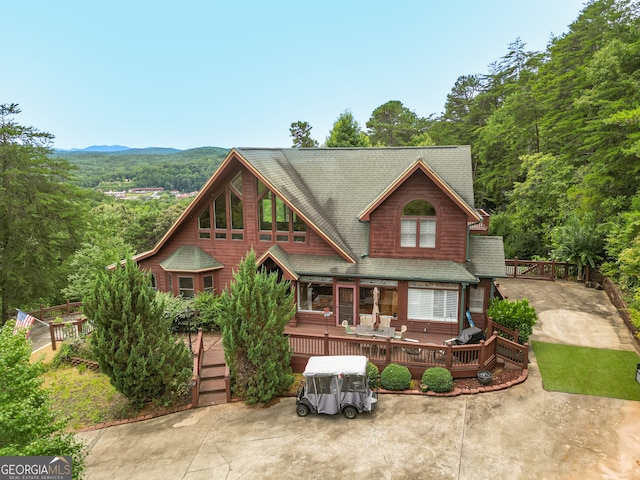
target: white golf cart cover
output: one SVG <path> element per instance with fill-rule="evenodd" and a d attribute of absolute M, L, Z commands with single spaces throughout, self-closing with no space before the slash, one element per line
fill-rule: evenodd
<path fill-rule="evenodd" d="M 368 360 L 366 356 L 314 356 L 309 358 L 307 365 L 303 374 L 305 377 L 318 376 L 344 375 L 366 375 L 366 368 Z"/>
<path fill-rule="evenodd" d="M 309 359 L 303 375 L 307 381 L 306 399 L 316 408 L 318 413 L 333 414 L 340 412 L 343 405 L 353 405 L 360 411 L 371 411 L 373 405 L 377 400 L 368 386 L 366 370 L 368 360 L 366 356 L 316 356 Z M 357 381 L 351 382 L 347 385 L 343 383 L 346 377 Z"/>

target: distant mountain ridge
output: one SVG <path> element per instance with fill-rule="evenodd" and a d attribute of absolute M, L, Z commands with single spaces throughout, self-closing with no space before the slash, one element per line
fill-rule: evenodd
<path fill-rule="evenodd" d="M 145 155 L 167 155 L 184 151 L 182 150 L 173 148 L 159 147 L 133 148 L 119 145 L 95 145 L 80 149 L 76 148 L 70 149 L 55 149 L 57 154 L 110 154 L 114 155 L 129 154 L 136 155 L 140 154 Z"/>
<path fill-rule="evenodd" d="M 126 150 L 130 150 L 130 147 L 118 145 L 93 145 L 88 147 L 80 149 L 81 148 L 61 149 L 56 149 L 56 151 L 65 152 L 114 152 Z"/>

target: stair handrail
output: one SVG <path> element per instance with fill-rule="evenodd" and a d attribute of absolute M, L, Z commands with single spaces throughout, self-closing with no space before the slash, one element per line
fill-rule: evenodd
<path fill-rule="evenodd" d="M 202 328 L 199 328 L 196 340 L 193 346 L 193 370 L 191 383 L 192 397 L 192 406 L 197 408 L 199 397 L 200 381 L 204 349 L 203 336 Z"/>

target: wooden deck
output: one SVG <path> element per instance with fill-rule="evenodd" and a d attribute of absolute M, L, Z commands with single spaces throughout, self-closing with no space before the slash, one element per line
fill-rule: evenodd
<path fill-rule="evenodd" d="M 344 327 L 332 326 L 307 325 L 289 326 L 285 326 L 285 335 L 293 334 L 302 335 L 310 334 L 315 335 L 324 335 L 325 331 L 332 338 L 362 338 L 363 341 L 371 338 L 369 337 L 358 337 L 354 335 L 347 335 Z M 457 336 L 457 334 L 450 335 L 412 332 L 406 332 L 405 339 L 408 347 L 412 342 L 409 340 L 415 340 L 421 344 L 429 343 L 430 344 L 442 345 L 444 341 Z"/>

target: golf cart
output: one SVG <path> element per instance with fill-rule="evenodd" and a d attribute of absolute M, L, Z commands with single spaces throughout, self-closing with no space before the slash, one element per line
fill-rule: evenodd
<path fill-rule="evenodd" d="M 326 414 L 342 413 L 347 419 L 353 419 L 360 413 L 373 410 L 377 402 L 377 394 L 370 389 L 366 370 L 368 359 L 364 356 L 315 356 L 309 358 L 307 365 L 303 373 L 304 379 L 299 388 L 296 403 L 296 411 L 299 416 L 304 417 L 310 412 Z"/>

